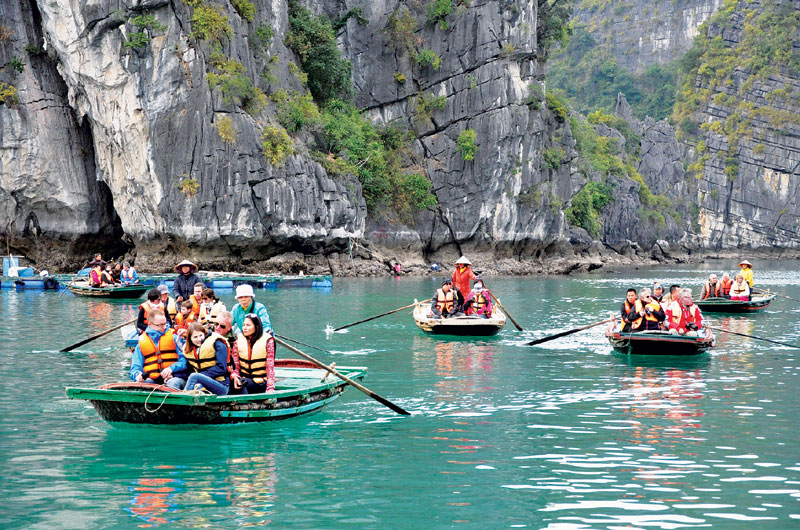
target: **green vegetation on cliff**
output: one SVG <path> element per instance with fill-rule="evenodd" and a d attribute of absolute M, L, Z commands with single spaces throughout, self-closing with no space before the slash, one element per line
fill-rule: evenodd
<path fill-rule="evenodd" d="M 598 110 L 613 111 L 618 93 L 623 92 L 635 115 L 641 118 L 648 114 L 658 120 L 670 116 L 675 98 L 677 69 L 674 65 L 652 65 L 639 75 L 618 64 L 611 53 L 598 44 L 583 25 L 574 25 L 568 44 L 549 61 L 547 77 L 548 87 L 562 90 L 573 107 L 584 115 Z"/>
<path fill-rule="evenodd" d="M 703 133 L 707 139 L 716 137 L 724 140 L 725 150 L 720 154 L 726 176 L 732 181 L 737 178 L 739 167 L 739 148 L 743 141 L 758 142 L 754 124 L 758 121 L 768 122 L 773 129 L 783 130 L 790 124 L 800 125 L 800 118 L 792 111 L 781 109 L 783 101 L 795 106 L 800 105 L 800 91 L 792 91 L 791 87 L 769 91 L 773 83 L 767 80 L 779 79 L 783 76 L 800 77 L 800 55 L 795 51 L 800 45 L 800 12 L 787 1 L 765 0 L 759 4 L 737 0 L 726 0 L 722 9 L 701 26 L 690 50 L 681 60 L 682 80 L 672 118 L 677 125 L 679 137 L 684 139 L 697 138 Z M 705 165 L 715 154 L 706 152 L 706 141 L 697 142 L 697 160 L 687 169 L 698 178 L 702 176 Z M 711 104 L 719 108 L 714 114 L 721 117 L 708 122 L 706 111 Z M 768 92 L 763 99 L 754 96 L 754 91 L 761 82 Z M 726 31 L 739 36 L 734 40 L 723 38 Z"/>

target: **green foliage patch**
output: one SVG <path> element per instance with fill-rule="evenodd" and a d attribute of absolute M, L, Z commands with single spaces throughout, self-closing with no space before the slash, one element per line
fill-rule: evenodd
<path fill-rule="evenodd" d="M 267 103 L 267 98 L 263 91 L 252 83 L 246 72 L 244 65 L 233 59 L 228 59 L 220 52 L 213 52 L 209 60 L 215 71 L 207 74 L 207 79 L 212 90 L 218 88 L 222 94 L 224 102 L 236 104 L 251 114 L 258 114 Z"/>
<path fill-rule="evenodd" d="M 4 82 L 0 82 L 0 104 L 4 104 L 9 107 L 12 107 L 19 103 L 18 92 L 17 88 L 12 85 L 8 84 Z"/>
<path fill-rule="evenodd" d="M 600 221 L 600 216 L 605 207 L 613 201 L 613 187 L 604 183 L 594 182 L 588 182 L 579 192 L 572 197 L 570 206 L 565 211 L 566 219 L 570 225 L 584 228 L 592 237 L 599 238 L 602 229 L 602 225 Z"/>
<path fill-rule="evenodd" d="M 200 3 L 195 9 L 191 20 L 192 30 L 189 37 L 201 40 L 214 40 L 218 41 L 225 37 L 232 38 L 233 31 L 227 16 L 223 11 L 221 7 L 215 6 L 211 6 Z"/>
<path fill-rule="evenodd" d="M 261 144 L 264 156 L 271 165 L 276 166 L 284 162 L 286 158 L 294 153 L 293 145 L 293 141 L 283 127 L 270 126 L 266 126 L 262 132 Z"/>
<path fill-rule="evenodd" d="M 475 153 L 477 149 L 476 142 L 477 135 L 475 129 L 464 129 L 459 135 L 457 140 L 458 148 L 462 156 L 465 161 L 470 161 L 474 160 Z"/>
<path fill-rule="evenodd" d="M 256 13 L 256 8 L 253 2 L 249 0 L 230 0 L 234 8 L 239 14 L 243 18 L 251 22 L 253 21 Z"/>

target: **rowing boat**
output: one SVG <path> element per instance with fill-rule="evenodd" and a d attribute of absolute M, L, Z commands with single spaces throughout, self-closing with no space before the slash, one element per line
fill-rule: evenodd
<path fill-rule="evenodd" d="M 139 299 L 150 287 L 143 285 L 112 286 L 102 287 L 91 287 L 88 280 L 78 280 L 67 287 L 74 295 L 85 296 L 102 297 L 116 299 Z"/>
<path fill-rule="evenodd" d="M 714 337 L 712 332 L 707 329 L 700 331 L 697 337 L 688 337 L 684 335 L 675 335 L 665 331 L 642 331 L 631 333 L 623 333 L 617 328 L 607 331 L 606 335 L 614 350 L 620 353 L 631 355 L 671 355 L 678 356 L 695 355 L 703 353 L 714 346 Z"/>
<path fill-rule="evenodd" d="M 495 307 L 492 314 L 492 318 L 488 319 L 476 316 L 464 316 L 444 318 L 434 318 L 430 316 L 432 304 L 425 304 L 417 303 L 413 311 L 413 317 L 417 326 L 424 331 L 434 334 L 439 334 L 469 336 L 489 336 L 497 333 L 506 325 L 506 316 L 499 308 Z"/>
<path fill-rule="evenodd" d="M 274 392 L 258 394 L 218 396 L 212 394 L 177 391 L 158 384 L 127 382 L 106 384 L 98 388 L 81 388 L 71 387 L 66 389 L 67 398 L 89 400 L 101 417 L 112 425 L 131 424 L 158 425 L 166 426 L 231 424 L 281 420 L 316 411 L 337 398 L 345 390 L 347 383 L 308 361 L 300 360 L 280 359 L 275 361 L 276 388 Z M 338 367 L 335 369 L 351 379 L 362 380 L 368 370 L 363 367 Z"/>
<path fill-rule="evenodd" d="M 734 300 L 718 297 L 712 297 L 694 302 L 703 312 L 724 313 L 746 313 L 760 311 L 767 308 L 776 295 L 771 293 L 764 294 L 754 294 L 749 301 Z"/>

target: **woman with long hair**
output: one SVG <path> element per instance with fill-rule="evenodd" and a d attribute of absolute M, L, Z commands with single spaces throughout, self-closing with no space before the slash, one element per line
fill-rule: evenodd
<path fill-rule="evenodd" d="M 242 326 L 242 332 L 237 339 L 237 345 L 239 360 L 239 374 L 233 373 L 233 380 L 234 388 L 240 389 L 241 394 L 250 394 L 274 391 L 275 387 L 274 358 L 274 340 L 270 333 L 264 333 L 263 326 L 260 318 L 255 313 L 249 313 L 245 316 Z"/>

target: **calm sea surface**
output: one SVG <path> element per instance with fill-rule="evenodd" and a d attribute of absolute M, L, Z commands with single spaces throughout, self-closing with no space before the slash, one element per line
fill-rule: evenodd
<path fill-rule="evenodd" d="M 402 312 L 351 328 L 348 333 L 325 334 L 326 325 L 342 325 L 429 297 L 440 282 L 434 279 L 335 279 L 333 290 L 258 290 L 278 333 L 333 351 L 333 356 L 301 347 L 324 362 L 370 367 L 365 386 L 414 413 L 402 418 L 353 388 L 321 412 L 277 423 L 184 429 L 110 428 L 88 403 L 66 399 L 65 386 L 92 386 L 126 378 L 130 357 L 117 331 L 66 355 L 57 350 L 128 319 L 135 306 L 38 291 L 1 291 L 0 296 L 0 467 L 0 528 L 221 528 L 273 526 L 280 528 L 540 528 L 558 529 L 621 528 L 674 529 L 680 528 L 775 529 L 800 528 L 800 351 L 730 334 L 718 334 L 718 347 L 700 358 L 629 358 L 612 353 L 601 326 L 535 347 L 524 346 L 526 341 L 596 321 L 617 310 L 627 287 L 645 287 L 653 280 L 698 286 L 708 272 L 733 271 L 733 262 L 627 271 L 571 277 L 489 278 L 489 286 L 526 330 L 520 333 L 510 324 L 495 338 L 473 340 L 429 337 L 415 327 L 409 313 Z M 717 327 L 800 345 L 800 303 L 778 298 L 764 314 L 710 317 Z M 757 263 L 756 281 L 800 300 L 798 262 Z M 233 291 L 219 293 L 230 308 Z M 277 356 L 293 356 L 280 348 Z"/>

